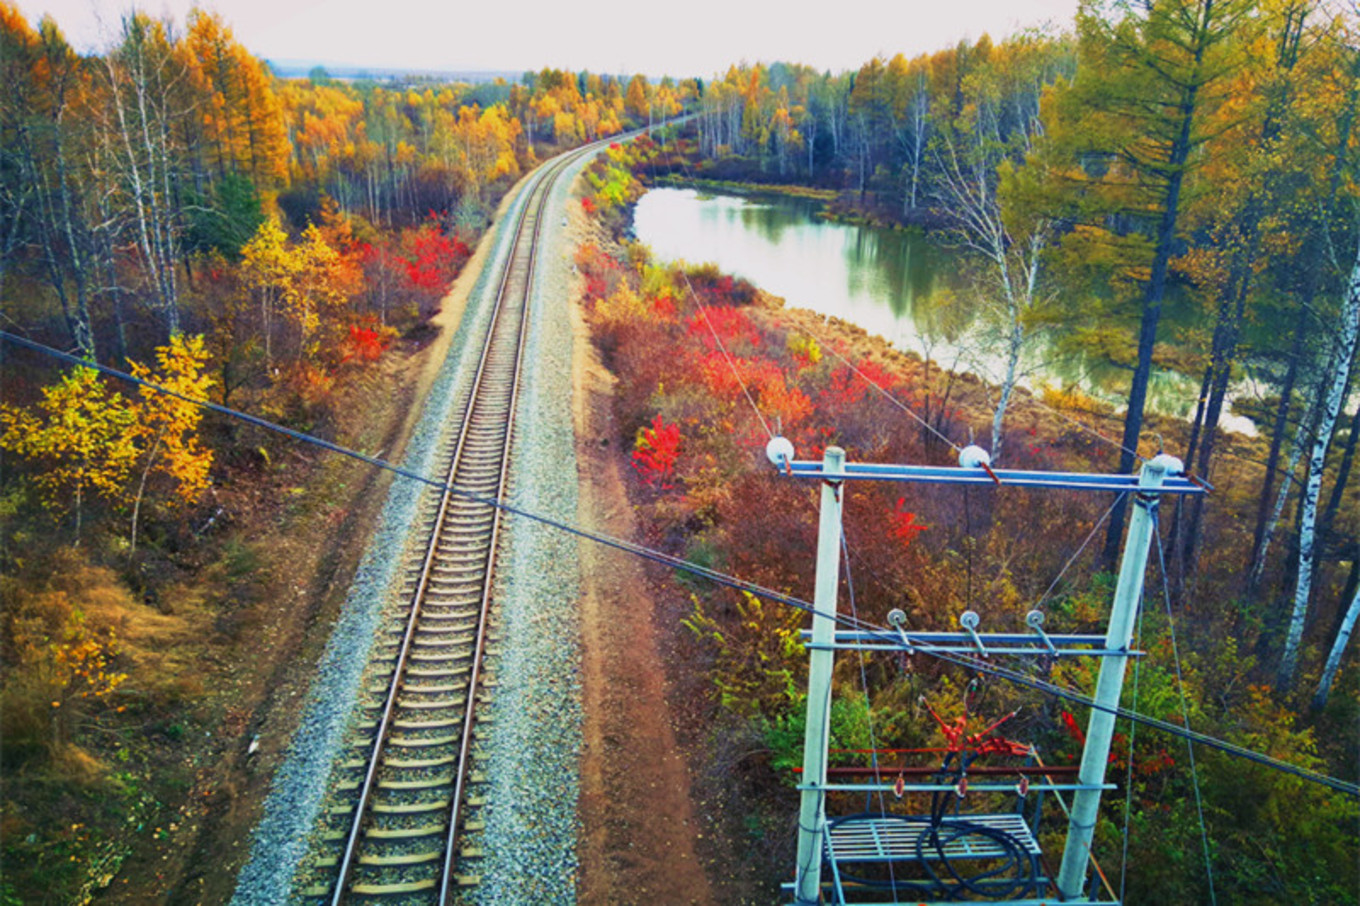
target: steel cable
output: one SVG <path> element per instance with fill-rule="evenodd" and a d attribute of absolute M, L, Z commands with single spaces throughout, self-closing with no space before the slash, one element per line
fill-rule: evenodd
<path fill-rule="evenodd" d="M 197 399 L 103 365 L 97 364 L 0 329 L 0 339 L 49 356 L 75 366 L 89 368 L 137 386 L 147 388 L 255 426 L 391 472 L 396 475 L 469 499 L 641 558 L 814 615 L 819 614 L 812 603 L 755 583 L 743 580 L 639 544 L 548 517 L 496 499 L 455 488 L 401 466 L 207 400 Z M 1103 705 L 1082 693 L 991 664 L 975 656 L 955 654 L 923 641 L 912 639 L 915 651 L 970 670 L 975 670 L 1039 692 L 1134 721 L 1221 752 L 1360 799 L 1360 784 L 1317 773 L 1208 735 L 1117 706 Z M 892 629 L 834 613 L 820 614 L 850 629 L 871 634 L 871 638 L 888 645 L 900 645 L 899 635 Z"/>

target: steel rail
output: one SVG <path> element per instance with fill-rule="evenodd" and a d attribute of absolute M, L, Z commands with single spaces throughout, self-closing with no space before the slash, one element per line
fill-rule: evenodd
<path fill-rule="evenodd" d="M 442 492 L 429 531 L 429 537 L 387 687 L 340 859 L 329 903 L 338 906 L 355 893 L 352 884 L 365 831 L 372 818 L 372 805 L 399 708 L 399 701 L 406 685 L 412 652 L 416 646 L 425 602 L 442 549 L 455 537 L 447 527 L 455 485 L 489 480 L 487 474 L 461 475 L 474 426 L 485 428 L 484 408 L 501 421 L 497 427 L 500 447 L 493 497 L 501 500 L 509 471 L 514 418 L 542 226 L 549 198 L 558 178 L 568 165 L 619 136 L 565 154 L 547 164 L 525 189 L 525 200 L 515 223 L 515 236 L 501 273 L 495 301 Z M 451 795 L 448 802 L 443 855 L 438 878 L 434 882 L 441 906 L 449 905 L 468 772 L 482 669 L 490 626 L 491 595 L 501 510 L 491 506 L 491 525 L 467 536 L 470 545 L 484 551 L 474 557 L 481 563 L 481 589 L 467 681 Z M 503 361 L 511 355 L 503 342 L 498 349 L 497 340 L 511 331 L 501 328 L 515 312 L 520 319 L 514 331 L 513 362 L 507 369 Z M 494 360 L 502 371 L 489 374 Z"/>
<path fill-rule="evenodd" d="M 447 489 L 440 496 L 439 505 L 430 534 L 396 664 L 393 671 L 350 830 L 332 902 L 333 906 L 344 903 L 368 812 L 368 807 L 391 729 L 392 716 L 404 682 L 408 659 L 431 576 L 441 546 L 452 493 Z M 524 227 L 531 211 L 537 215 L 532 199 L 547 180 L 547 171 L 534 181 L 516 226 L 516 235 L 501 275 L 490 324 L 480 352 L 478 366 L 460 424 L 458 437 L 445 479 L 447 488 L 453 488 L 465 454 L 478 403 L 486 404 L 482 392 L 494 342 L 524 238 Z M 440 903 L 446 902 L 456 821 L 467 757 L 480 663 L 485 645 L 486 616 L 491 573 L 487 564 L 477 622 L 477 637 L 472 657 L 473 673 L 468 684 L 454 795 L 449 802 L 452 816 L 440 882 Z M 496 480 L 497 495 L 504 482 L 504 454 L 501 471 Z M 489 536 L 488 552 L 493 554 L 496 537 L 494 527 Z M 506 423 L 504 448 L 508 452 L 510 425 Z M 527 319 L 523 318 L 516 333 L 517 342 Z M 507 422 L 512 416 L 513 408 L 506 409 Z M 499 524 L 498 516 L 493 519 L 493 527 Z"/>
<path fill-rule="evenodd" d="M 459 836 L 459 820 L 475 715 L 476 695 L 481 663 L 485 648 L 487 622 L 486 611 L 490 602 L 494 573 L 489 562 L 484 578 L 482 597 L 482 617 L 479 621 L 460 746 L 454 778 L 454 791 L 451 799 L 443 867 L 441 872 L 439 906 L 447 906 L 453 870 L 456 844 Z M 571 157 L 543 176 L 536 189 L 541 193 L 534 216 L 523 287 L 522 313 L 518 330 L 505 428 L 505 441 L 502 453 L 496 499 L 501 499 L 509 466 L 520 375 L 529 320 L 528 310 L 532 292 L 543 215 L 556 180 L 569 161 L 576 158 Z M 493 563 L 503 510 L 497 507 L 494 512 L 490 537 L 489 558 Z M 507 265 L 505 286 L 514 267 L 513 257 L 523 237 L 522 231 L 517 237 L 511 260 Z M 526 201 L 526 216 L 531 202 L 531 198 Z M 523 219 L 520 227 L 528 225 Z"/>
<path fill-rule="evenodd" d="M 338 875 L 331 906 L 337 906 L 344 902 L 370 800 L 391 728 L 392 715 L 404 680 L 404 675 L 432 569 L 436 560 L 454 483 L 462 460 L 489 359 L 489 352 L 496 334 L 495 326 L 498 321 L 521 236 L 522 217 L 502 275 L 489 327 L 480 352 L 478 366 L 460 424 L 459 433 L 444 481 L 446 489 L 442 492 L 422 564 L 396 663 L 384 701 L 382 714 L 374 738 Z M 483 619 L 479 619 L 478 641 L 482 638 Z M 469 702 L 475 697 L 469 694 Z"/>

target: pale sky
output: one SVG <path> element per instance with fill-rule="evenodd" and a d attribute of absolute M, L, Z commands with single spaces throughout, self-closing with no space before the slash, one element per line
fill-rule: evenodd
<path fill-rule="evenodd" d="M 262 58 L 319 60 L 363 66 L 452 70 L 537 70 L 546 66 L 598 72 L 711 77 L 737 62 L 799 62 L 834 71 L 855 69 L 875 55 L 914 54 L 940 49 L 987 33 L 997 40 L 1016 30 L 1048 23 L 1069 28 L 1078 0 L 820 0 L 814 3 L 766 0 L 674 0 L 646 5 L 632 0 L 210 0 L 16 0 L 31 25 L 50 12 L 71 44 L 83 52 L 107 47 L 122 12 L 136 6 L 155 16 L 169 15 L 181 25 L 194 4 L 219 12 L 245 47 Z"/>

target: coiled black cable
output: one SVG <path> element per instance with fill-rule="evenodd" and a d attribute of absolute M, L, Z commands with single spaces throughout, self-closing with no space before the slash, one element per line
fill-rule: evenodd
<path fill-rule="evenodd" d="M 957 900 L 967 896 L 998 900 L 1014 899 L 1030 894 L 1036 895 L 1040 883 L 1034 859 L 1022 838 L 1001 828 L 946 814 L 959 795 L 954 789 L 932 793 L 928 827 L 916 835 L 915 858 L 927 875 L 927 879 L 902 879 L 891 873 L 887 878 L 866 876 L 845 871 L 837 864 L 836 871 L 842 880 L 872 888 L 906 892 L 941 900 Z M 967 837 L 981 837 L 991 841 L 999 851 L 995 856 L 985 857 L 993 864 L 978 873 L 968 873 L 960 869 L 961 856 L 949 852 L 950 845 Z M 936 783 L 958 786 L 966 776 L 968 766 L 976 756 L 951 752 L 945 758 L 940 771 L 933 776 Z M 828 828 L 865 821 L 899 820 L 910 824 L 920 822 L 921 817 L 882 813 L 864 812 L 828 821 Z M 943 867 L 943 874 L 934 867 L 937 862 Z"/>

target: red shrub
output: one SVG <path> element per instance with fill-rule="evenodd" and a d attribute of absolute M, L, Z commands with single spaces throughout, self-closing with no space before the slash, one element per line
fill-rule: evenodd
<path fill-rule="evenodd" d="M 892 535 L 901 541 L 903 547 L 908 547 L 916 535 L 926 530 L 929 526 L 915 522 L 917 514 L 905 510 L 905 497 L 899 497 L 891 519 L 891 527 Z"/>
<path fill-rule="evenodd" d="M 433 224 L 428 224 L 413 233 L 408 240 L 410 252 L 406 262 L 408 280 L 413 287 L 430 292 L 442 292 L 455 277 L 470 255 L 468 247 L 456 236 L 445 236 Z"/>
<path fill-rule="evenodd" d="M 743 344 L 757 348 L 761 342 L 760 332 L 753 326 L 745 312 L 730 306 L 709 307 L 694 314 L 689 321 L 688 328 L 690 336 L 698 338 L 709 350 L 717 350 L 718 344 L 714 337 L 715 333 L 729 353 Z"/>
<path fill-rule="evenodd" d="M 632 456 L 634 467 L 649 485 L 666 489 L 673 487 L 667 480 L 672 476 L 679 452 L 680 432 L 678 424 L 666 425 L 659 413 L 653 420 L 651 427 L 644 427 L 639 432 Z"/>
<path fill-rule="evenodd" d="M 342 362 L 356 359 L 361 362 L 369 363 L 377 361 L 381 356 L 387 345 L 386 341 L 376 327 L 356 324 L 350 326 Z"/>
<path fill-rule="evenodd" d="M 673 320 L 677 313 L 677 308 L 675 300 L 669 292 L 664 292 L 652 298 L 651 303 L 653 314 L 660 319 L 668 320 Z"/>
<path fill-rule="evenodd" d="M 608 297 L 613 293 L 623 276 L 619 262 L 603 252 L 593 243 L 586 243 L 578 248 L 575 255 L 575 264 L 585 279 L 585 294 L 589 302 L 594 302 Z"/>

